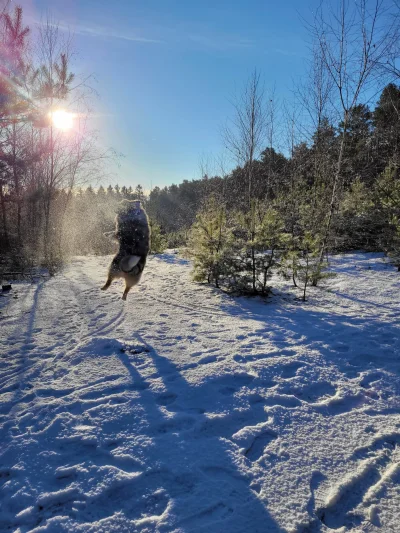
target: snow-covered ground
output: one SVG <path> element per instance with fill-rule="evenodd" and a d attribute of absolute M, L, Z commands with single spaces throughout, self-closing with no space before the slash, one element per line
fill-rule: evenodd
<path fill-rule="evenodd" d="M 173 253 L 150 259 L 141 284 L 130 292 L 126 304 L 121 300 L 122 286 L 116 283 L 106 292 L 101 291 L 109 258 L 77 258 L 59 276 L 34 284 L 14 284 L 12 293 L 0 298 L 0 531 L 69 533 L 194 532 L 250 533 L 351 531 L 356 532 L 400 532 L 400 275 L 376 254 L 354 254 L 332 259 L 332 269 L 339 273 L 322 288 L 312 289 L 308 303 L 297 302 L 282 286 L 280 294 L 267 301 L 232 297 L 190 281 L 190 264 Z"/>

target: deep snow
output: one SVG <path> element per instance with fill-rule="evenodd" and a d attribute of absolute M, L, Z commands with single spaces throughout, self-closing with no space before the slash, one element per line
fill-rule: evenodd
<path fill-rule="evenodd" d="M 332 259 L 331 269 L 338 273 L 324 288 L 311 289 L 308 303 L 297 302 L 284 284 L 269 301 L 231 297 L 190 280 L 190 264 L 173 253 L 150 259 L 141 283 L 122 303 L 118 282 L 105 293 L 100 291 L 110 258 L 77 258 L 60 274 L 47 281 L 14 284 L 12 292 L 0 299 L 0 532 L 113 532 L 290 532 L 305 533 L 335 531 L 372 532 L 400 532 L 400 314 L 399 301 L 400 275 L 377 254 L 353 254 Z"/>

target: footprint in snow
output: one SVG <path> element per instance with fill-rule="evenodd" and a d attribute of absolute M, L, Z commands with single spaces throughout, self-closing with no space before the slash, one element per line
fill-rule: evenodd
<path fill-rule="evenodd" d="M 240 481 L 246 483 L 245 479 L 239 475 L 239 473 L 235 470 L 219 466 L 214 466 L 206 466 L 201 469 L 206 476 L 211 478 L 216 479 L 221 482 L 225 482 L 232 483 L 232 481 Z"/>
<path fill-rule="evenodd" d="M 265 398 L 265 405 L 272 407 L 270 408 L 277 407 L 284 407 L 290 409 L 296 408 L 301 405 L 301 401 L 294 396 L 290 395 L 273 395 Z"/>
<path fill-rule="evenodd" d="M 97 496 L 91 498 L 84 508 L 79 511 L 79 516 L 82 521 L 88 521 L 92 522 L 104 518 L 108 518 L 111 508 L 121 509 L 121 502 L 124 502 L 124 508 L 123 513 L 129 520 L 142 519 L 146 517 L 154 517 L 163 515 L 170 503 L 168 496 L 163 489 L 156 487 L 155 483 L 151 483 L 151 479 L 147 480 L 147 475 L 141 475 L 131 480 L 126 480 L 122 479 L 120 483 L 116 483 L 103 491 Z"/>
<path fill-rule="evenodd" d="M 338 393 L 336 395 L 329 398 L 316 405 L 314 405 L 314 409 L 318 410 L 321 414 L 329 416 L 335 416 L 347 413 L 361 406 L 365 403 L 366 399 L 365 395 L 360 393 L 345 396 L 341 397 Z"/>
<path fill-rule="evenodd" d="M 172 404 L 177 399 L 177 395 L 173 393 L 164 393 L 160 395 L 159 395 L 156 401 L 157 404 L 162 406 L 166 406 Z"/>
<path fill-rule="evenodd" d="M 345 344 L 337 344 L 333 346 L 333 350 L 336 351 L 343 353 L 349 352 L 350 348 L 348 345 Z"/>
<path fill-rule="evenodd" d="M 233 358 L 234 361 L 241 364 L 245 364 L 251 362 L 257 361 L 261 361 L 264 359 L 268 359 L 274 356 L 276 354 L 272 353 L 257 353 L 259 354 L 239 355 L 235 355 Z"/>
<path fill-rule="evenodd" d="M 167 433 L 174 433 L 184 431 L 192 428 L 195 423 L 195 419 L 191 417 L 180 416 L 165 422 L 159 425 L 157 429 L 157 432 L 162 434 Z"/>
<path fill-rule="evenodd" d="M 229 395 L 234 393 L 241 388 L 250 384 L 254 380 L 254 376 L 247 374 L 237 374 L 232 376 L 228 375 L 217 378 L 214 383 L 218 385 L 225 385 L 218 389 L 221 394 L 225 395 Z"/>
<path fill-rule="evenodd" d="M 306 385 L 300 388 L 292 389 L 293 394 L 298 398 L 309 403 L 314 403 L 320 401 L 325 398 L 330 396 L 331 397 L 335 395 L 336 391 L 335 387 L 328 382 L 318 382 L 310 385 Z"/>
<path fill-rule="evenodd" d="M 394 471 L 394 464 L 391 460 L 392 449 L 385 453 L 377 452 L 360 463 L 353 466 L 353 470 L 337 485 L 336 489 L 330 490 L 330 494 L 325 504 L 316 513 L 321 522 L 332 529 L 347 528 L 357 526 L 373 518 L 375 523 L 380 525 L 377 513 L 373 511 L 371 505 L 380 493 L 385 490 L 384 484 L 389 481 Z"/>
<path fill-rule="evenodd" d="M 276 354 L 278 356 L 283 356 L 287 357 L 289 356 L 293 356 L 297 354 L 296 350 L 288 348 L 287 349 L 283 349 L 278 351 Z M 272 353 L 271 355 L 273 355 Z"/>
<path fill-rule="evenodd" d="M 257 461 L 264 453 L 266 446 L 271 442 L 277 438 L 277 434 L 271 430 L 268 430 L 256 436 L 251 444 L 245 452 L 245 456 L 253 462 Z"/>
<path fill-rule="evenodd" d="M 211 355 L 203 358 L 198 361 L 198 364 L 202 365 L 212 363 L 217 361 L 217 357 L 215 355 Z"/>
<path fill-rule="evenodd" d="M 265 399 L 264 397 L 257 393 L 256 393 L 249 395 L 248 400 L 249 398 L 249 403 L 252 405 L 263 403 Z"/>
<path fill-rule="evenodd" d="M 371 384 L 377 382 L 381 380 L 383 376 L 383 374 L 378 372 L 375 372 L 364 375 L 359 383 L 361 387 L 366 388 L 370 388 Z"/>
<path fill-rule="evenodd" d="M 284 366 L 282 370 L 281 376 L 284 378 L 290 378 L 294 377 L 299 369 L 305 367 L 303 366 L 307 366 L 304 363 L 300 362 L 293 362 Z"/>

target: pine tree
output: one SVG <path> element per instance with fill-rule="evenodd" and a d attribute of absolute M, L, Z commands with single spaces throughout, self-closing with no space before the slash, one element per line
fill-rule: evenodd
<path fill-rule="evenodd" d="M 151 249 L 149 253 L 158 254 L 163 252 L 167 246 L 167 242 L 165 237 L 162 233 L 159 224 L 150 217 L 149 221 L 151 232 Z"/>
<path fill-rule="evenodd" d="M 134 193 L 135 198 L 143 202 L 145 201 L 145 197 L 144 193 L 143 188 L 139 183 L 135 188 Z"/>
<path fill-rule="evenodd" d="M 290 271 L 294 285 L 299 288 L 302 283 L 302 300 L 306 302 L 306 295 L 309 284 L 316 286 L 319 281 L 328 275 L 324 271 L 326 267 L 326 262 L 321 262 L 319 258 L 320 241 L 318 237 L 313 236 L 311 232 L 306 231 L 303 235 L 295 238 L 292 242 L 285 255 L 284 267 L 286 268 L 286 277 Z"/>
<path fill-rule="evenodd" d="M 400 272 L 400 170 L 390 166 L 389 165 L 376 182 L 375 191 L 377 205 L 382 211 L 386 219 L 387 225 L 387 230 L 383 238 L 382 246 L 395 266 L 396 265 Z"/>
<path fill-rule="evenodd" d="M 278 264 L 282 253 L 288 240 L 288 236 L 284 229 L 284 223 L 277 210 L 266 202 L 252 200 L 249 211 L 236 214 L 233 232 L 237 240 L 237 251 L 232 259 L 234 282 L 231 287 L 245 293 L 266 295 L 269 291 L 267 284 L 273 270 Z"/>
<path fill-rule="evenodd" d="M 217 202 L 215 198 L 211 198 L 197 216 L 194 224 L 191 230 L 189 240 L 189 251 L 190 255 L 193 259 L 194 271 L 194 281 L 206 281 L 209 283 L 214 283 L 216 287 L 220 287 L 229 276 L 228 267 L 228 260 L 231 255 L 233 240 L 233 236 L 227 222 L 226 211 L 226 207 Z"/>

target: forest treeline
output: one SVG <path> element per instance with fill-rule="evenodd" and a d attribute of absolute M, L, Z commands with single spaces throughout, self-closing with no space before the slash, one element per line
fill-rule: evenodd
<path fill-rule="evenodd" d="M 330 250 L 341 251 L 354 249 L 377 250 L 389 250 L 392 230 L 390 226 L 389 206 L 391 197 L 395 200 L 399 179 L 396 173 L 400 159 L 400 87 L 390 82 L 383 90 L 374 109 L 370 109 L 367 104 L 358 104 L 351 113 L 347 125 L 347 141 L 343 163 L 343 185 L 331 237 Z M 191 229 L 199 213 L 207 211 L 213 199 L 228 212 L 246 211 L 248 206 L 248 183 L 246 167 L 239 166 L 223 177 L 204 175 L 202 179 L 183 182 L 145 192 L 140 184 L 135 187 L 117 186 L 80 188 L 73 194 L 69 219 L 76 221 L 70 226 L 86 227 L 88 236 L 82 234 L 82 243 L 91 242 L 90 253 L 102 253 L 104 249 L 103 239 L 99 228 L 110 228 L 120 199 L 141 199 L 150 217 L 158 224 L 170 247 L 186 245 Z M 314 133 L 312 143 L 303 142 L 294 146 L 291 156 L 287 157 L 273 148 L 267 147 L 261 153 L 261 157 L 253 161 L 253 188 L 252 199 L 258 202 L 266 200 L 281 214 L 286 230 L 299 224 L 299 214 L 302 210 L 311 223 L 313 216 L 317 217 L 316 227 L 320 225 L 327 210 L 326 203 L 329 199 L 329 189 L 341 138 L 341 125 L 334 125 L 324 118 L 318 130 Z M 81 245 L 78 251 L 85 253 Z"/>
<path fill-rule="evenodd" d="M 61 103 L 85 101 L 85 92 L 70 71 L 68 50 L 54 25 L 46 24 L 39 31 L 40 55 L 31 58 L 28 45 L 29 29 L 22 24 L 22 11 L 18 8 L 12 13 L 4 11 L 1 18 L 1 96 L 0 100 L 2 149 L 0 154 L 1 246 L 14 261 L 59 265 L 69 254 L 112 253 L 114 244 L 102 235 L 111 229 L 118 203 L 122 198 L 141 199 L 150 217 L 153 230 L 153 251 L 166 247 L 184 247 L 194 262 L 195 278 L 235 291 L 268 294 L 271 273 L 277 272 L 302 288 L 304 299 L 308 284 L 316 285 L 324 274 L 327 253 L 358 249 L 384 251 L 395 265 L 400 265 L 400 132 L 399 9 L 389 2 L 357 0 L 353 3 L 341 0 L 333 6 L 322 3 L 309 27 L 311 46 L 306 75 L 295 87 L 293 102 L 282 102 L 274 91 L 265 90 L 260 74 L 255 70 L 233 103 L 232 113 L 222 133 L 225 149 L 235 163 L 233 170 L 210 170 L 204 165 L 201 179 L 146 191 L 137 182 L 128 187 L 94 185 L 109 154 L 99 152 L 92 136 L 81 130 L 76 135 L 55 130 L 45 113 Z"/>

